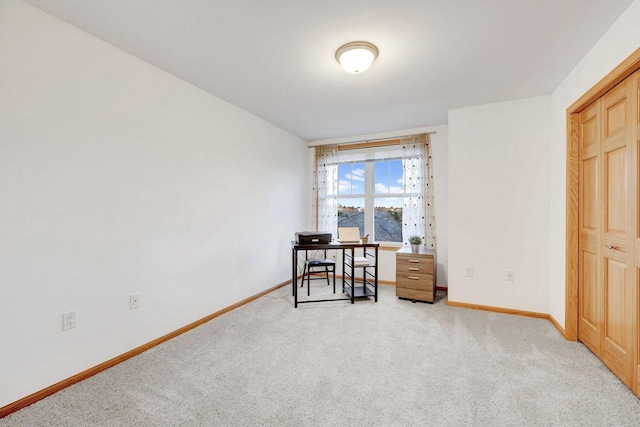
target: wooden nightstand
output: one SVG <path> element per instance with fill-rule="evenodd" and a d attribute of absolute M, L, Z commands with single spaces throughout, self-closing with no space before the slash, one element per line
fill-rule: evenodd
<path fill-rule="evenodd" d="M 419 253 L 413 253 L 410 248 L 402 248 L 396 252 L 396 296 L 400 298 L 423 301 L 433 303 L 435 299 L 436 277 L 436 251 L 421 248 Z"/>

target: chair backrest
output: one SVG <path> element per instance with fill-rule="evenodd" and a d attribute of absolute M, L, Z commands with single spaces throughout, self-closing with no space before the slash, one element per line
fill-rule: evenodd
<path fill-rule="evenodd" d="M 320 250 L 311 250 L 311 252 L 315 252 L 315 256 L 311 258 L 309 258 L 309 250 L 305 250 L 305 261 L 310 259 L 315 260 L 319 259 L 318 257 L 318 253 Z M 327 259 L 327 249 L 325 249 L 321 250 L 323 253 L 323 259 Z"/>

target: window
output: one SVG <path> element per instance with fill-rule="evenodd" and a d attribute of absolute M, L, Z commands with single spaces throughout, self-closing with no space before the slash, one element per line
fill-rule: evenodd
<path fill-rule="evenodd" d="M 373 164 L 374 178 L 374 236 L 377 241 L 403 242 L 402 225 L 402 213 L 405 194 L 403 187 L 403 162 L 400 158 L 391 160 L 378 161 Z"/>
<path fill-rule="evenodd" d="M 402 208 L 405 195 L 403 188 L 403 159 L 379 160 L 378 161 L 338 163 L 338 227 L 359 227 L 361 235 L 370 235 L 373 240 L 387 242 L 403 242 L 402 225 Z"/>
<path fill-rule="evenodd" d="M 379 242 L 394 242 L 407 244 L 408 237 L 414 235 L 422 237 L 426 247 L 435 248 L 435 219 L 433 215 L 433 184 L 430 169 L 430 151 L 428 135 L 422 134 L 382 143 L 366 143 L 343 146 L 317 146 L 316 153 L 314 213 L 317 229 L 331 232 L 336 237 L 338 227 L 359 227 L 361 235 L 369 235 L 370 239 Z"/>
<path fill-rule="evenodd" d="M 365 201 L 367 180 L 365 163 L 340 163 L 338 167 L 338 227 L 359 227 L 361 236 L 368 234 L 365 219 L 366 205 Z"/>

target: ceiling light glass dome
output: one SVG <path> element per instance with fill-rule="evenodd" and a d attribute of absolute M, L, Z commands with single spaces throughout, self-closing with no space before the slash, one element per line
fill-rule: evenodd
<path fill-rule="evenodd" d="M 347 72 L 354 74 L 358 74 L 367 70 L 378 56 L 378 50 L 376 46 L 367 42 L 357 41 L 359 42 L 350 42 L 340 47 L 336 52 L 335 56 L 337 60 Z"/>

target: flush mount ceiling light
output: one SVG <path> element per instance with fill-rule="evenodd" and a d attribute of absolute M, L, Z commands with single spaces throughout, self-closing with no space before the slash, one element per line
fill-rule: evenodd
<path fill-rule="evenodd" d="M 353 74 L 357 74 L 366 71 L 371 65 L 378 55 L 378 48 L 374 45 L 370 43 L 361 41 L 357 41 L 348 43 L 340 47 L 336 52 L 335 56 L 337 61 L 341 64 L 345 71 Z"/>

